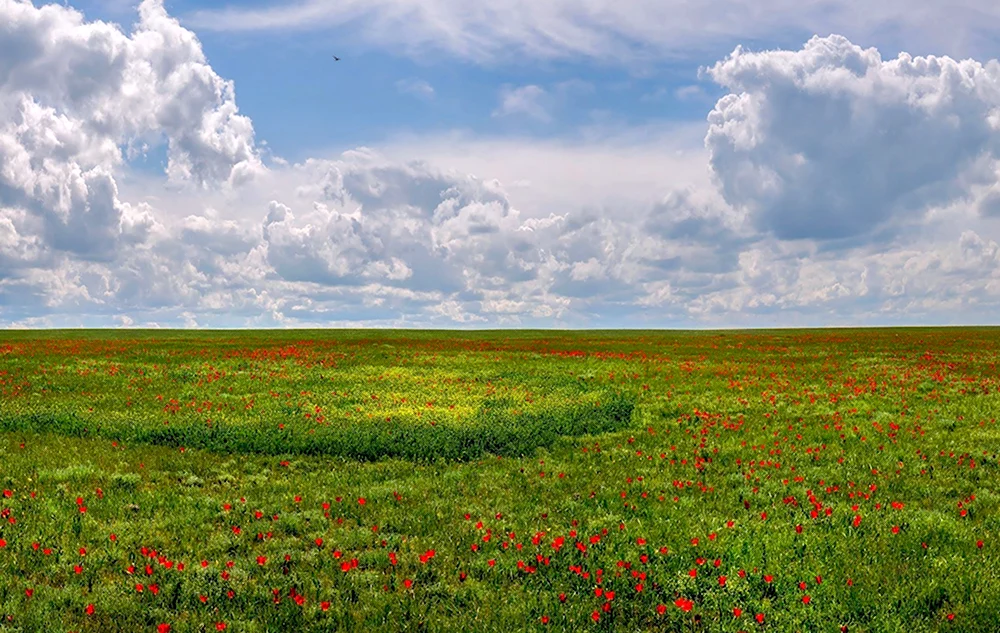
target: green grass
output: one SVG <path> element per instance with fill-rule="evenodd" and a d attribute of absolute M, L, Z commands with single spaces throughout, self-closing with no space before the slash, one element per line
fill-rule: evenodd
<path fill-rule="evenodd" d="M 223 621 L 229 631 L 421 630 L 434 631 L 612 630 L 635 631 L 980 631 L 1000 631 L 1000 442 L 997 364 L 1000 330 L 966 328 L 691 333 L 623 332 L 11 332 L 0 335 L 0 579 L 0 631 L 157 631 L 213 631 Z"/>

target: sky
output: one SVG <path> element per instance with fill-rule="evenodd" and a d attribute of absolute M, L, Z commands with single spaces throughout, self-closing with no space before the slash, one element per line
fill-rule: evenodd
<path fill-rule="evenodd" d="M 990 1 L 926 2 L 839 0 L 490 0 L 71 0 L 55 3 L 0 0 L 0 326 L 10 328 L 81 327 L 163 327 L 702 328 L 992 324 L 1000 310 L 1000 4 Z"/>

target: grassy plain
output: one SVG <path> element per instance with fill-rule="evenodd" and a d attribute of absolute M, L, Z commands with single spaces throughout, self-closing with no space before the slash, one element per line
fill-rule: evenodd
<path fill-rule="evenodd" d="M 103 331 L 5 332 L 0 340 L 0 631 L 316 631 L 349 630 L 506 631 L 1000 631 L 1000 433 L 998 429 L 1000 329 L 951 328 L 729 332 Z"/>

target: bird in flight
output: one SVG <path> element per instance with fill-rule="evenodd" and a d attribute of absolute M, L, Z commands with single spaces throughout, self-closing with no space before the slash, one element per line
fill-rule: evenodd
<path fill-rule="evenodd" d="M 340 58 L 334 55 L 333 57 L 335 61 L 340 61 Z"/>

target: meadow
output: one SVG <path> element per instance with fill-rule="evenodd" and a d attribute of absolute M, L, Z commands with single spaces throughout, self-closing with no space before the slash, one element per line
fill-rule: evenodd
<path fill-rule="evenodd" d="M 1000 404 L 1000 329 L 977 328 L 709 332 L 558 331 L 7 331 L 0 339 L 0 631 L 540 631 L 899 632 L 1000 630 L 1000 432 L 995 421 Z"/>

